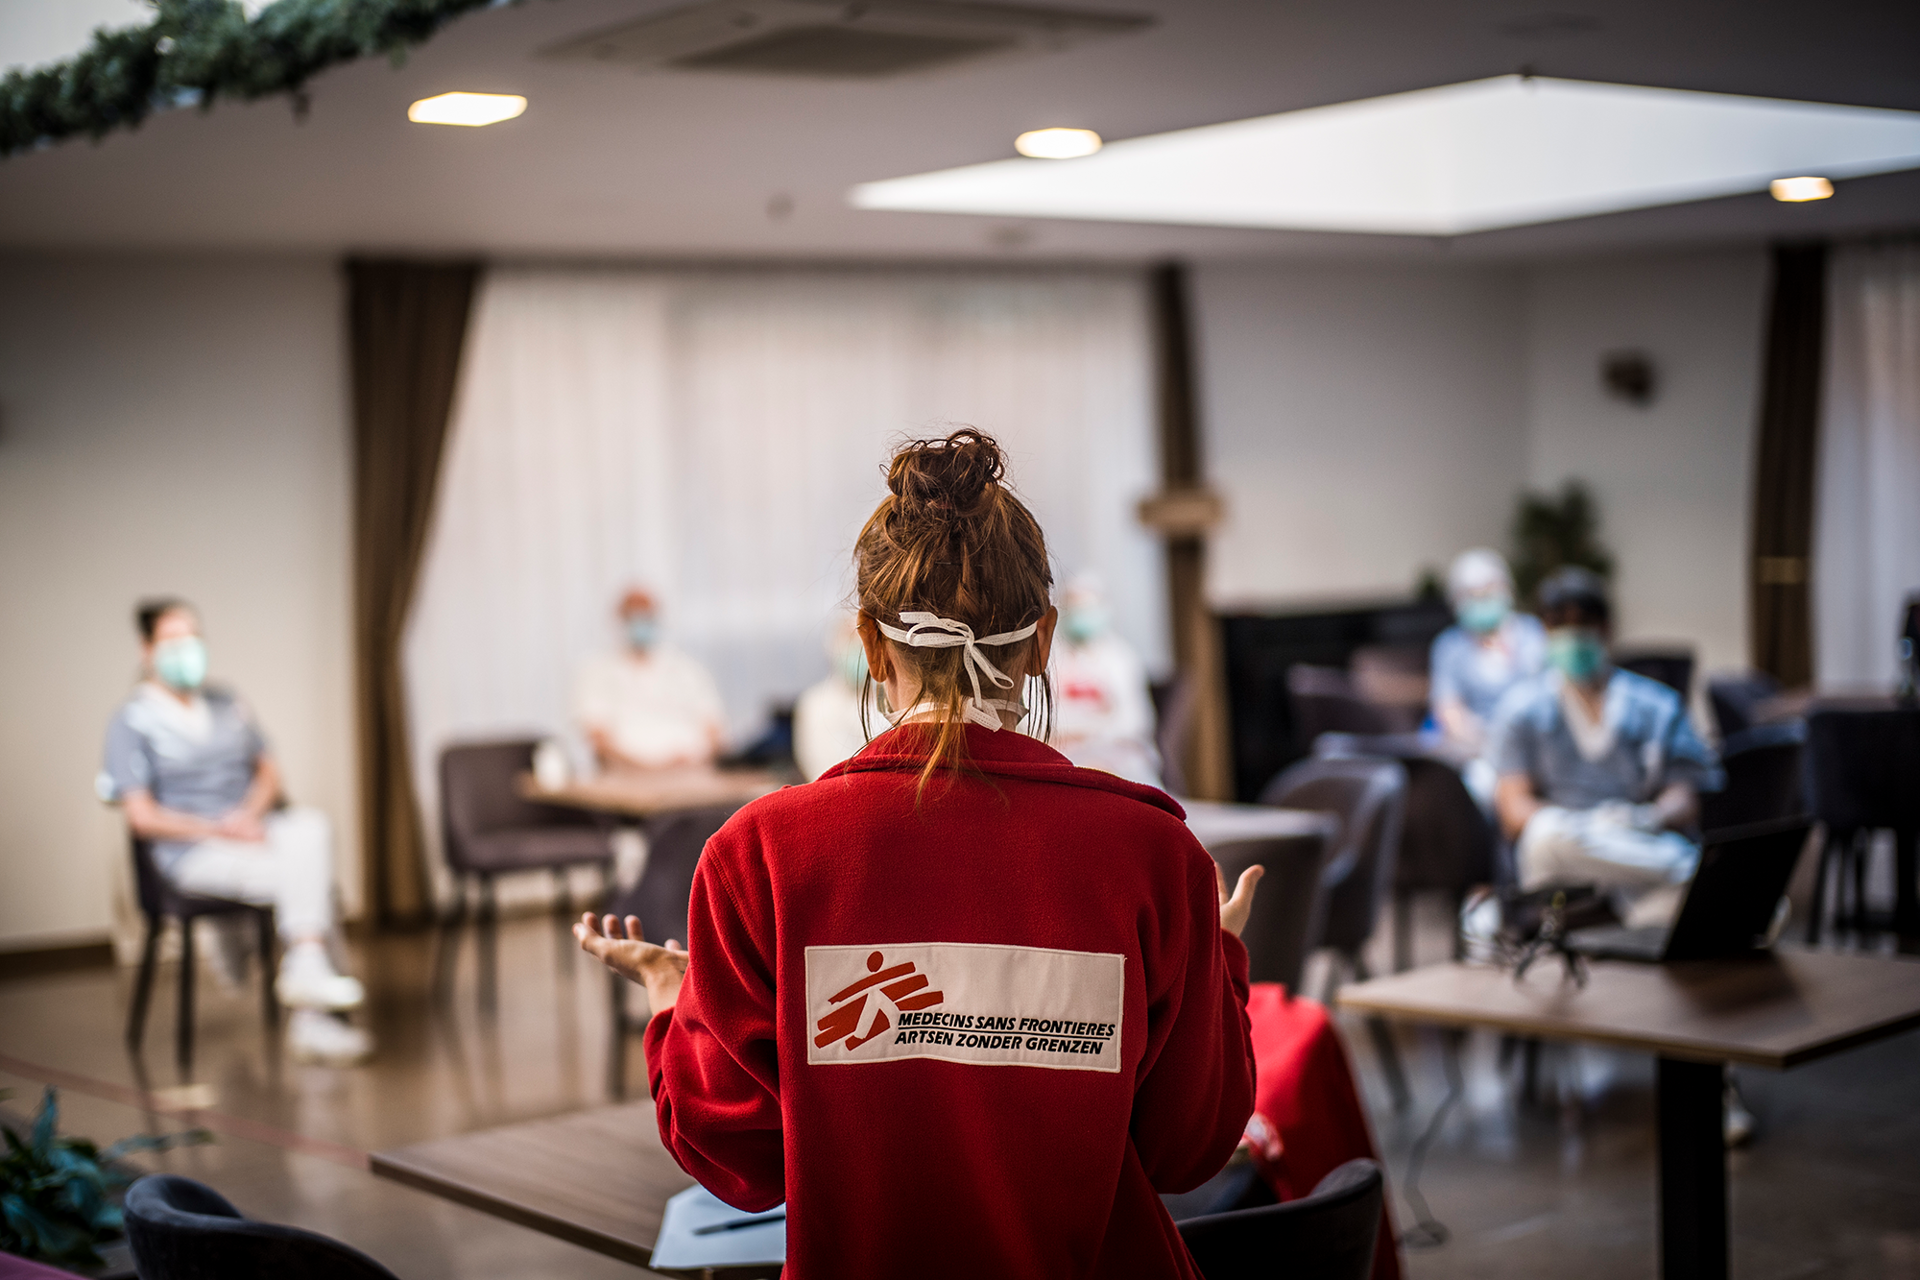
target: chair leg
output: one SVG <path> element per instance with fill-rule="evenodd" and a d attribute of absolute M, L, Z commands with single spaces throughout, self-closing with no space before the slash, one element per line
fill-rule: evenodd
<path fill-rule="evenodd" d="M 497 1008 L 497 904 L 493 875 L 483 872 L 479 877 L 478 933 L 480 969 L 479 981 L 481 1006 L 490 1012 Z"/>
<path fill-rule="evenodd" d="M 1808 947 L 1819 944 L 1827 896 L 1827 883 L 1834 845 L 1834 836 L 1829 832 L 1823 840 L 1817 854 L 1816 869 L 1807 923 L 1805 940 Z"/>
<path fill-rule="evenodd" d="M 183 1080 L 190 1077 L 193 1043 L 194 1021 L 194 992 L 196 964 L 194 948 L 194 920 L 190 917 L 180 920 L 181 933 L 179 988 L 176 1031 L 176 1062 Z"/>
<path fill-rule="evenodd" d="M 1393 924 L 1394 968 L 1395 973 L 1407 971 L 1413 967 L 1412 949 L 1413 945 L 1413 905 L 1411 892 L 1407 890 L 1395 890 L 1392 902 Z"/>
<path fill-rule="evenodd" d="M 272 910 L 259 910 L 256 914 L 262 999 L 262 1012 L 265 1025 L 270 1029 L 278 1026 L 280 1011 L 276 993 L 277 964 L 276 945 L 277 938 L 276 919 Z"/>
<path fill-rule="evenodd" d="M 1849 852 L 1853 874 L 1853 929 L 1857 935 L 1866 935 L 1871 929 L 1867 892 L 1867 884 L 1873 848 L 1872 831 L 1855 832 Z"/>
<path fill-rule="evenodd" d="M 456 873 L 453 879 L 453 903 L 449 912 L 441 920 L 437 936 L 431 981 L 435 1000 L 443 1001 L 450 995 L 454 970 L 457 966 L 459 948 L 468 913 L 468 887 L 465 875 Z"/>
<path fill-rule="evenodd" d="M 154 977 L 157 966 L 158 947 L 165 920 L 160 917 L 149 917 L 140 968 L 136 980 L 126 1031 L 126 1042 L 129 1050 L 137 1054 L 141 1047 Z"/>
<path fill-rule="evenodd" d="M 624 978 L 609 971 L 610 1011 L 609 1049 L 607 1085 L 609 1097 L 615 1101 L 623 1101 L 626 1095 L 625 1078 L 626 1043 L 629 1031 L 625 1005 Z"/>

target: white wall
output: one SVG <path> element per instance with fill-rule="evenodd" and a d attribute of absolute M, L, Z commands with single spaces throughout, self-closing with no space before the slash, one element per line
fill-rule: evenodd
<path fill-rule="evenodd" d="M 1527 302 L 1529 443 L 1526 478 L 1537 488 L 1557 487 L 1569 475 L 1587 479 L 1600 503 L 1603 538 L 1615 554 L 1616 631 L 1624 641 L 1681 640 L 1696 647 L 1700 672 L 1747 665 L 1746 567 L 1768 273 L 1765 251 L 1758 250 L 1610 259 L 1538 268 L 1530 274 Z M 1598 374 L 1604 352 L 1636 348 L 1650 353 L 1659 375 L 1656 399 L 1644 410 L 1605 395 Z"/>
<path fill-rule="evenodd" d="M 1209 548 L 1209 598 L 1225 606 L 1406 595 L 1424 566 L 1442 567 L 1456 551 L 1475 544 L 1500 544 L 1525 465 L 1523 276 L 1511 269 L 1218 263 L 1199 267 L 1193 277 L 1206 474 L 1227 500 L 1227 518 Z"/>
<path fill-rule="evenodd" d="M 92 794 L 105 725 L 135 674 L 132 604 L 145 594 L 178 593 L 202 606 L 215 674 L 250 697 L 284 766 L 293 797 L 329 811 L 341 838 L 343 888 L 358 891 L 351 702 L 348 440 L 342 280 L 334 263 L 317 259 L 0 258 L 0 617 L 0 667 L 6 681 L 0 748 L 0 950 L 96 938 L 107 932 L 127 878 L 123 823 Z"/>

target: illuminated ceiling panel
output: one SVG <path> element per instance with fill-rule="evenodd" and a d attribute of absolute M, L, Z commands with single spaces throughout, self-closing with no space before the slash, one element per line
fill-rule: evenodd
<path fill-rule="evenodd" d="M 1453 235 L 1766 190 L 1775 178 L 1810 175 L 1840 178 L 1920 167 L 1920 113 L 1512 75 L 1114 142 L 1082 160 L 1012 159 L 858 185 L 848 198 L 863 209 L 1425 235 Z"/>

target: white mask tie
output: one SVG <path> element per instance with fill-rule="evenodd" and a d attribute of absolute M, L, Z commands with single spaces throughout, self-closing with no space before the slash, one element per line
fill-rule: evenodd
<path fill-rule="evenodd" d="M 1017 682 L 999 669 L 979 650 L 982 645 L 998 646 L 1015 643 L 1036 634 L 1038 620 L 1017 630 L 976 638 L 968 624 L 927 612 L 901 612 L 900 620 L 909 625 L 904 630 L 875 619 L 876 626 L 887 638 L 912 647 L 963 648 L 962 664 L 970 680 L 973 695 L 962 699 L 963 719 L 994 731 L 1001 729 L 1000 711 L 1024 713 L 1026 709 L 1021 701 L 983 697 L 981 675 L 985 675 L 990 685 L 999 690 L 1012 690 Z M 937 709 L 932 704 L 924 702 L 900 714 L 894 723 L 925 710 Z"/>

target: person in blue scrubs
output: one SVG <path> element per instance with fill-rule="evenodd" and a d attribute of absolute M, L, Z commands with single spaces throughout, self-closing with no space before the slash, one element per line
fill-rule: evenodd
<path fill-rule="evenodd" d="M 1545 663 L 1546 635 L 1537 618 L 1514 611 L 1514 584 L 1506 561 L 1495 551 L 1478 547 L 1456 556 L 1448 574 L 1448 594 L 1457 622 L 1437 636 L 1431 650 L 1431 713 L 1445 740 L 1464 755 L 1477 756 L 1485 746 L 1487 726 L 1501 697 L 1514 685 L 1537 674 Z"/>

